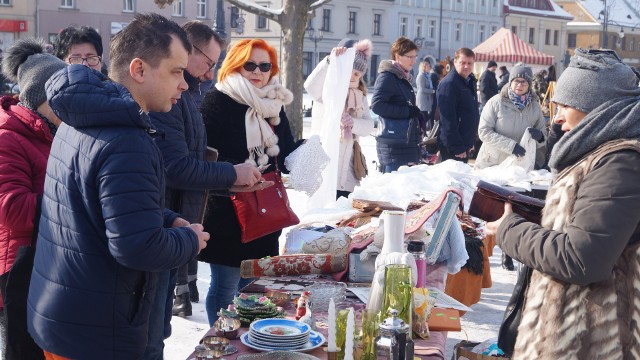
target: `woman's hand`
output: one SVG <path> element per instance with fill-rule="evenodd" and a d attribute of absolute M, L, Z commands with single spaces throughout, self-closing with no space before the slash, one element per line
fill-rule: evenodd
<path fill-rule="evenodd" d="M 485 234 L 488 235 L 493 235 L 495 236 L 499 227 L 501 223 L 505 218 L 507 216 L 513 213 L 512 206 L 509 202 L 505 202 L 504 208 L 504 212 L 501 218 L 493 222 L 490 222 L 486 223 L 485 230 Z"/>
<path fill-rule="evenodd" d="M 339 56 L 345 53 L 347 49 L 346 47 L 334 47 L 331 52 L 335 54 L 337 56 Z"/>

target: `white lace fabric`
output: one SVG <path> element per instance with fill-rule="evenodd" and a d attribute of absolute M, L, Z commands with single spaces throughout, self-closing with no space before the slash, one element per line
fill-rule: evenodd
<path fill-rule="evenodd" d="M 322 172 L 328 164 L 330 159 L 322 147 L 319 136 L 315 135 L 309 138 L 305 143 L 285 158 L 285 165 L 289 172 L 289 182 L 293 189 L 304 192 L 311 197 L 320 187 L 323 181 Z"/>

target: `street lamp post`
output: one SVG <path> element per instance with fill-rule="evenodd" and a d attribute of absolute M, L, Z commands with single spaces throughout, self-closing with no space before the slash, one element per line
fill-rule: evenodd
<path fill-rule="evenodd" d="M 324 34 L 322 30 L 319 31 L 317 35 L 316 36 L 315 30 L 313 27 L 309 26 L 306 30 L 307 34 L 307 36 L 314 44 L 314 49 L 312 65 L 312 69 L 316 67 L 317 61 L 317 43 L 323 39 Z"/>

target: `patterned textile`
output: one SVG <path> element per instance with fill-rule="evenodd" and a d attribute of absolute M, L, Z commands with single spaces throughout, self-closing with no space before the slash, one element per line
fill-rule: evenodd
<path fill-rule="evenodd" d="M 298 254 L 294 255 L 286 255 L 270 257 L 259 259 L 244 260 L 241 264 L 241 277 L 245 278 L 249 278 L 265 276 L 290 276 L 310 274 L 326 274 L 333 273 L 345 270 L 347 265 L 347 258 L 346 254 L 341 255 L 321 254 Z"/>

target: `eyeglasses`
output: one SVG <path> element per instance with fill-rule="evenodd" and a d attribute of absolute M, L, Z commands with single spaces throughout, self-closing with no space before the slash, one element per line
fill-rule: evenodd
<path fill-rule="evenodd" d="M 99 56 L 90 56 L 86 58 L 85 58 L 78 56 L 73 56 L 68 58 L 68 63 L 71 64 L 83 64 L 85 61 L 87 65 L 92 66 L 97 66 L 101 61 L 101 57 Z"/>
<path fill-rule="evenodd" d="M 213 71 L 213 69 L 217 64 L 218 63 L 214 61 L 200 49 L 197 46 L 193 45 L 192 44 L 193 48 L 194 48 L 204 56 L 205 56 L 206 60 L 207 58 L 211 64 L 208 69 L 207 72 L 209 71 Z"/>
<path fill-rule="evenodd" d="M 404 55 L 400 55 L 400 56 L 413 60 L 417 58 L 417 55 L 412 56 Z"/>
<path fill-rule="evenodd" d="M 246 71 L 253 72 L 258 67 L 261 72 L 265 73 L 270 71 L 272 67 L 272 64 L 267 62 L 258 64 L 254 63 L 256 62 L 248 61 L 243 66 L 243 67 Z"/>
<path fill-rule="evenodd" d="M 528 85 L 528 82 L 525 80 L 519 80 L 517 79 L 512 81 L 517 85 Z"/>

